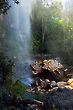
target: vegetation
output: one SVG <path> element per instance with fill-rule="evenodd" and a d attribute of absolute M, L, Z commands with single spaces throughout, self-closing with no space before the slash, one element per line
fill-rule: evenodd
<path fill-rule="evenodd" d="M 9 9 L 10 9 L 11 5 L 9 4 L 9 0 L 0 0 L 0 14 L 6 14 Z M 17 0 L 13 0 L 14 2 L 18 4 L 20 2 Z"/>
<path fill-rule="evenodd" d="M 2 70 L 3 82 L 4 83 L 7 77 L 12 75 L 13 71 L 12 71 L 14 64 L 14 62 L 7 57 L 5 56 L 0 56 L 0 69 Z"/>
<path fill-rule="evenodd" d="M 32 32 L 32 36 L 33 42 L 32 40 L 33 48 L 33 53 L 36 54 L 50 54 L 52 58 L 53 57 L 59 57 L 63 60 L 64 60 L 65 63 L 69 65 L 73 65 L 72 58 L 73 60 L 73 42 L 72 44 L 73 40 L 73 21 L 72 17 L 73 19 L 72 11 L 73 13 L 73 8 L 72 8 L 69 10 L 63 9 L 61 2 L 57 1 L 57 0 L 53 3 L 49 4 L 51 5 L 44 5 L 46 4 L 42 3 L 42 0 L 36 0 L 36 1 L 33 6 L 32 11 L 31 18 Z"/>
<path fill-rule="evenodd" d="M 23 84 L 18 80 L 16 82 L 12 81 L 9 77 L 4 85 L 6 89 L 6 93 L 8 93 L 9 95 L 9 93 L 16 96 L 16 97 L 19 96 L 21 96 L 24 100 L 25 98 L 26 86 Z"/>

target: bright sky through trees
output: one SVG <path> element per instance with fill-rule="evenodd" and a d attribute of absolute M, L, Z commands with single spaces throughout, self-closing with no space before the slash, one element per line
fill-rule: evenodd
<path fill-rule="evenodd" d="M 63 9 L 66 9 L 68 6 L 68 9 L 70 5 L 71 7 L 73 3 L 73 0 L 43 0 L 43 2 L 45 5 L 49 4 L 47 5 L 51 5 L 52 2 L 59 1 L 62 3 Z"/>

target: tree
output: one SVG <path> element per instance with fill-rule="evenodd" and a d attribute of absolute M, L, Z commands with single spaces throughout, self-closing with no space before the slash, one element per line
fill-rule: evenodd
<path fill-rule="evenodd" d="M 64 62 L 68 64 L 69 65 L 73 65 L 73 8 L 71 7 L 67 10 L 63 10 L 61 2 L 60 2 L 57 0 L 56 0 L 50 4 L 46 4 L 46 3 L 43 4 L 42 0 L 36 0 L 36 1 L 33 6 L 31 16 L 31 23 L 32 31 L 33 45 L 33 49 L 34 53 L 47 54 L 47 53 L 51 55 L 51 57 L 57 57 L 57 56 L 62 58 Z"/>
<path fill-rule="evenodd" d="M 37 0 L 34 4 L 33 8 L 32 8 L 31 23 L 32 30 L 33 42 L 33 48 L 36 47 L 39 49 L 35 50 L 36 51 L 40 53 L 46 53 L 50 50 L 46 48 L 48 47 L 47 46 L 49 47 L 51 45 L 47 45 L 50 44 L 50 39 L 52 39 L 52 40 L 57 38 L 56 33 L 55 35 L 55 31 L 57 34 L 57 30 L 59 34 L 61 31 L 62 25 L 60 29 L 61 22 L 60 24 L 60 21 L 62 21 L 61 18 L 61 7 L 62 9 L 61 3 L 56 1 L 57 2 L 52 3 L 51 5 L 47 5 L 45 6 L 41 0 L 39 1 Z M 59 35 L 61 36 L 60 33 Z M 36 44 L 35 42 L 36 40 Z M 39 45 L 38 43 L 39 41 Z"/>
<path fill-rule="evenodd" d="M 7 13 L 8 9 L 9 10 L 11 6 L 9 3 L 9 0 L 0 0 L 0 14 L 2 14 L 3 12 L 3 14 Z M 20 2 L 17 0 L 13 0 L 14 2 L 14 3 L 18 4 Z"/>

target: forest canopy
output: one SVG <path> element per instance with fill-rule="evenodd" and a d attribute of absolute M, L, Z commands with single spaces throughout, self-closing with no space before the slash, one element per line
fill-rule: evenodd
<path fill-rule="evenodd" d="M 65 9 L 63 9 L 63 7 L 62 3 L 57 0 L 54 0 L 56 1 L 50 4 L 51 5 L 47 4 L 46 5 L 40 0 L 41 1 L 37 0 L 36 0 L 36 1 L 33 6 L 31 16 L 32 35 L 33 41 L 33 51 L 35 54 L 40 53 L 45 54 L 49 54 L 53 57 L 57 57 L 58 56 L 64 59 L 65 62 L 69 64 L 73 64 L 72 62 L 73 58 L 73 9 L 71 5 L 69 9 L 68 6 L 69 8 L 68 4 L 69 5 L 68 3 Z"/>

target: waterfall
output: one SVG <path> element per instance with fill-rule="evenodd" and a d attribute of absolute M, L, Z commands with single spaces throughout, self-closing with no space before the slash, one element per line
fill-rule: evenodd
<path fill-rule="evenodd" d="M 18 73 L 19 77 L 23 77 L 25 79 L 29 81 L 27 82 L 31 82 L 32 78 L 31 77 L 30 68 L 28 64 L 30 64 L 31 58 L 30 59 L 31 49 L 31 24 L 30 20 L 31 8 L 31 0 L 22 0 L 18 3 L 20 4 L 14 4 L 14 2 L 12 3 L 11 1 L 11 7 L 9 11 L 8 10 L 8 15 L 6 15 L 11 29 L 11 33 L 9 28 L 9 32 L 10 36 L 11 37 L 15 40 L 16 45 L 18 49 L 18 53 L 17 56 L 15 56 L 13 57 L 18 59 L 18 67 L 16 71 Z M 9 39 L 11 39 L 10 37 Z M 11 50 L 10 51 L 11 53 Z"/>
<path fill-rule="evenodd" d="M 14 38 L 16 41 L 18 48 L 18 62 L 24 64 L 24 62 L 29 62 L 30 60 L 31 46 L 31 24 L 30 20 L 31 8 L 31 0 L 21 0 L 19 4 L 18 5 L 13 3 L 11 3 L 11 8 L 8 13 L 8 18 L 9 22 L 13 23 L 11 25 L 11 27 L 13 27 L 15 31 L 12 33 L 10 33 L 14 35 L 12 36 L 15 36 L 15 38 Z"/>
<path fill-rule="evenodd" d="M 18 43 L 19 49 L 18 57 L 19 61 L 19 62 L 24 63 L 25 62 L 29 62 L 30 58 L 30 52 L 31 44 L 31 40 L 30 42 L 31 38 L 30 39 L 31 35 L 31 28 L 30 17 L 31 7 L 31 3 L 30 2 L 32 1 L 28 0 L 22 0 L 18 6 L 16 8 L 16 12 L 15 10 L 16 19 L 15 17 L 16 21 L 16 26 L 17 24 L 16 29 L 17 33 L 16 38 Z"/>

